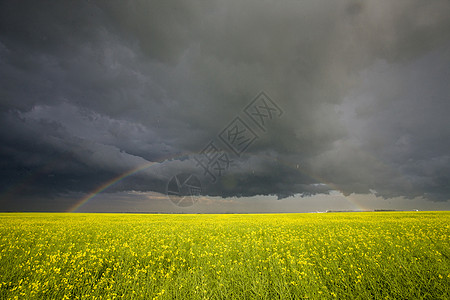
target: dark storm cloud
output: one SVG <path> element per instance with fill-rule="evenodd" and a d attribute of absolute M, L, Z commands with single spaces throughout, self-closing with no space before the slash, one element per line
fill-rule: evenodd
<path fill-rule="evenodd" d="M 174 1 L 170 2 L 134 1 L 49 2 L 43 1 L 5 1 L 0 4 L 0 148 L 3 204 L 18 198 L 17 194 L 58 197 L 73 192 L 88 192 L 112 178 L 146 163 L 155 162 L 153 166 L 112 187 L 110 191 L 131 190 L 164 192 L 168 178 L 180 172 L 203 174 L 192 158 L 224 129 L 262 89 L 283 109 L 283 115 L 267 125 L 267 132 L 257 131 L 260 138 L 248 148 L 240 158 L 235 157 L 229 171 L 215 184 L 208 184 L 206 191 L 210 196 L 249 196 L 261 194 L 274 194 L 281 198 L 299 193 L 307 195 L 337 189 L 347 193 L 368 193 L 370 188 L 383 196 L 426 196 L 432 199 L 445 200 L 449 198 L 449 159 L 448 102 L 450 4 L 446 1 L 366 1 L 244 1 Z"/>
<path fill-rule="evenodd" d="M 353 172 L 364 183 L 371 182 L 379 194 L 388 197 L 404 195 L 420 196 L 425 193 L 428 198 L 439 200 L 449 199 L 449 162 L 450 144 L 448 140 L 450 133 L 448 115 L 450 108 L 449 95 L 450 89 L 446 83 L 450 80 L 449 66 L 450 60 L 450 44 L 446 44 L 412 62 L 405 64 L 388 64 L 380 61 L 361 75 L 362 83 L 344 102 L 341 108 L 348 127 L 350 137 L 332 151 L 328 152 L 330 161 L 340 161 L 349 167 L 340 166 L 342 180 L 348 183 L 357 181 L 345 177 Z M 343 147 L 348 149 L 336 150 Z M 351 184 L 348 190 L 352 191 Z"/>

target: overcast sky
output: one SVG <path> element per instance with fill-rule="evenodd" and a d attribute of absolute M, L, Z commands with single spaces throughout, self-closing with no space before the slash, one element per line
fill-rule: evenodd
<path fill-rule="evenodd" d="M 450 1 L 424 1 L 299 1 L 220 1 L 190 0 L 179 1 L 0 1 L 0 210 L 229 212 L 274 211 L 310 211 L 332 209 L 450 209 L 450 17 Z M 181 208 L 173 204 L 167 195 L 176 179 L 192 175 L 201 189 L 196 205 Z"/>

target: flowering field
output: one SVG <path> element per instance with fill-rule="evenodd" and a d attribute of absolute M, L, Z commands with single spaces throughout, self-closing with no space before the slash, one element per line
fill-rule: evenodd
<path fill-rule="evenodd" d="M 9 213 L 0 214 L 0 299 L 175 299 L 294 299 L 302 298 L 325 299 L 421 299 L 450 299 L 450 212 L 395 212 L 389 213 L 270 214 L 258 215 L 172 215 Z"/>

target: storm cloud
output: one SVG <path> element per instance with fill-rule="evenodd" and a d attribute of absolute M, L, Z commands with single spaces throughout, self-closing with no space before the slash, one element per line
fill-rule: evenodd
<path fill-rule="evenodd" d="M 422 197 L 435 201 L 448 201 L 450 197 L 450 86 L 450 3 L 446 1 L 192 1 L 144 1 L 1 1 L 0 10 L 0 209 L 54 207 L 64 210 L 72 204 L 74 194 L 83 195 L 120 175 L 147 164 L 147 168 L 112 185 L 107 191 L 120 193 L 125 191 L 165 193 L 169 178 L 180 173 L 194 173 L 203 181 L 203 195 L 222 197 L 276 195 L 279 199 L 298 194 L 311 195 L 337 190 L 346 195 L 375 193 L 383 197 Z M 220 135 L 238 116 L 258 137 L 238 156 L 220 140 Z M 210 142 L 214 142 L 230 157 L 229 166 L 213 181 L 196 161 Z M 262 90 L 282 110 L 261 128 L 245 114 L 245 108 Z"/>

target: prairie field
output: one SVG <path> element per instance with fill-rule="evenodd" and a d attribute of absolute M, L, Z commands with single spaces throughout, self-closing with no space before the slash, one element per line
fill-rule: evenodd
<path fill-rule="evenodd" d="M 164 214 L 112 214 L 0 213 L 0 299 L 284 299 L 450 299 L 450 212 L 363 212 L 358 213 L 290 214 L 228 214 L 224 215 Z"/>

